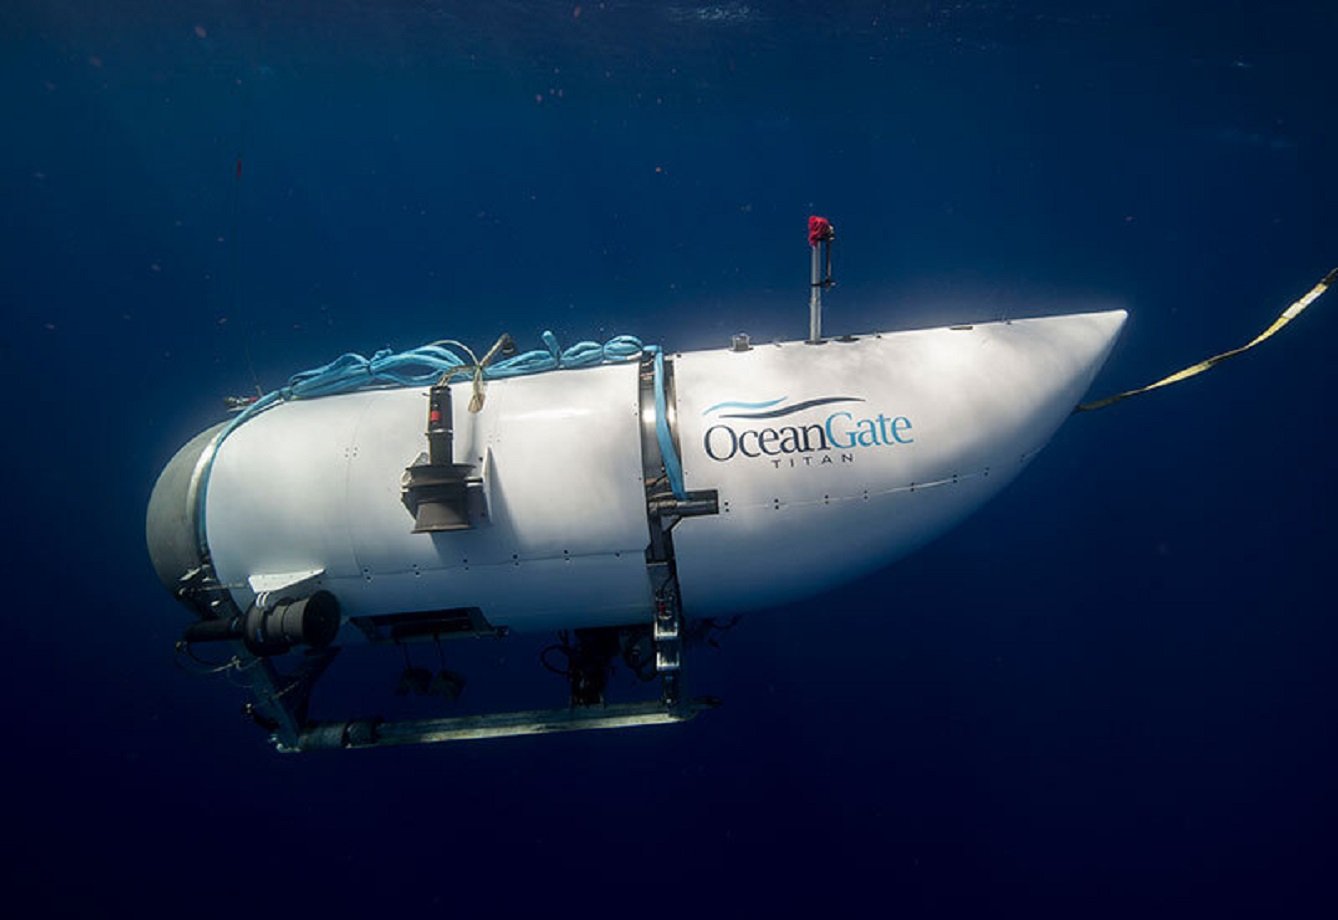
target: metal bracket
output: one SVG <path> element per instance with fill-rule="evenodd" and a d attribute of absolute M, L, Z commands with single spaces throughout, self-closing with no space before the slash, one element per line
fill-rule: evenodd
<path fill-rule="evenodd" d="M 653 635 L 655 646 L 657 671 L 662 674 L 679 671 L 682 663 L 682 654 L 680 618 L 677 612 L 677 605 L 665 600 L 657 601 L 656 615 L 653 625 Z"/>
<path fill-rule="evenodd" d="M 251 574 L 247 580 L 248 585 L 254 594 L 258 595 L 285 590 L 295 591 L 307 586 L 325 572 L 324 568 L 316 568 L 284 573 L 264 574 Z"/>

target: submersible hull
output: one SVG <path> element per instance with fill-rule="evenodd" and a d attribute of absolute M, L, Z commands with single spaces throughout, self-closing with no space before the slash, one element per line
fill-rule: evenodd
<path fill-rule="evenodd" d="M 643 361 L 488 381 L 482 410 L 469 412 L 470 386 L 452 386 L 453 440 L 449 462 L 468 470 L 457 528 L 416 533 L 414 509 L 406 499 L 405 470 L 424 454 L 429 388 L 380 389 L 279 404 L 236 427 L 220 444 L 216 428 L 186 445 L 164 470 L 149 506 L 149 548 L 161 580 L 178 593 L 204 562 L 211 568 L 218 593 L 244 611 L 272 592 L 333 594 L 346 622 L 419 611 L 471 610 L 494 629 L 547 630 L 651 622 L 660 593 L 656 566 L 673 565 L 684 616 L 714 616 L 809 597 L 892 562 L 959 522 L 1017 475 L 1077 404 L 1109 352 L 1127 315 L 1112 311 L 850 337 L 818 343 L 793 342 L 665 355 L 662 408 L 658 410 Z M 658 428 L 667 430 L 682 467 L 676 495 L 669 494 Z M 660 532 L 672 527 L 672 555 L 651 552 Z"/>

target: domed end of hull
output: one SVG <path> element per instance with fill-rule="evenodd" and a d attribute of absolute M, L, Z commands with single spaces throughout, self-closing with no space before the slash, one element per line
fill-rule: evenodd
<path fill-rule="evenodd" d="M 151 562 L 162 584 L 175 595 L 181 586 L 182 578 L 202 564 L 203 550 L 199 543 L 196 498 L 202 458 L 224 425 L 220 424 L 198 434 L 180 449 L 167 464 L 158 478 L 151 495 L 146 516 L 146 540 Z"/>

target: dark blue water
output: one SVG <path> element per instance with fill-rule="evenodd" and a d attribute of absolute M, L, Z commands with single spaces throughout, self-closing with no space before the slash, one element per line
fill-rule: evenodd
<path fill-rule="evenodd" d="M 6 901 L 37 913 L 233 916 L 401 908 L 460 916 L 922 915 L 1324 915 L 1334 907 L 1338 624 L 1333 605 L 1336 302 L 1321 301 L 1270 344 L 1202 378 L 1066 425 L 1021 479 L 962 527 L 910 559 L 816 602 L 753 615 L 697 661 L 697 690 L 723 695 L 727 707 L 677 728 L 283 758 L 239 715 L 240 691 L 175 669 L 170 647 L 189 617 L 157 584 L 142 544 L 143 510 L 158 470 L 183 440 L 220 417 L 220 401 L 337 355 L 452 336 L 484 347 L 506 329 L 527 345 L 550 327 L 567 343 L 625 332 L 678 349 L 719 345 L 740 328 L 763 340 L 806 331 L 806 216 L 816 210 L 837 223 L 839 286 L 828 299 L 827 329 L 835 333 L 1124 305 L 1133 318 L 1095 390 L 1129 387 L 1246 340 L 1338 261 L 1338 86 L 1331 55 L 1338 9 L 1327 3 L 499 3 L 6 3 L 0 13 L 3 360 L 8 407 L 4 459 L 8 627 L 0 647 L 8 789 L 2 835 Z"/>

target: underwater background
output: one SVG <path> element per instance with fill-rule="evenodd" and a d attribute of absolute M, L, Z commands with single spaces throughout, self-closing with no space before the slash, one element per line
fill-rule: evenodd
<path fill-rule="evenodd" d="M 806 333 L 809 213 L 835 223 L 837 286 L 825 300 L 830 335 L 1123 306 L 1132 316 L 1092 395 L 1134 386 L 1247 340 L 1338 262 L 1338 76 L 1332 58 L 1338 4 L 1244 2 L 375 2 L 271 3 L 9 0 L 0 7 L 0 169 L 8 605 L 0 658 L 8 787 L 0 836 L 5 901 L 29 914 L 228 916 L 411 909 L 467 916 L 981 915 L 1330 916 L 1338 842 L 1338 619 L 1333 602 L 1338 294 L 1330 293 L 1267 345 L 1196 380 L 1067 423 L 1014 484 L 959 528 L 896 566 L 810 602 L 755 613 L 688 661 L 691 689 L 726 701 L 685 726 L 284 757 L 240 714 L 241 690 L 174 667 L 173 644 L 191 617 L 157 583 L 144 549 L 143 512 L 157 473 L 184 440 L 223 417 L 223 402 L 339 355 L 455 337 L 484 349 L 504 330 L 529 349 L 547 327 L 565 344 L 627 332 L 674 350 L 719 347 L 741 329 L 760 342 Z M 566 689 L 522 649 L 521 681 L 556 706 Z M 367 698 L 389 697 L 401 663 L 391 657 Z"/>

